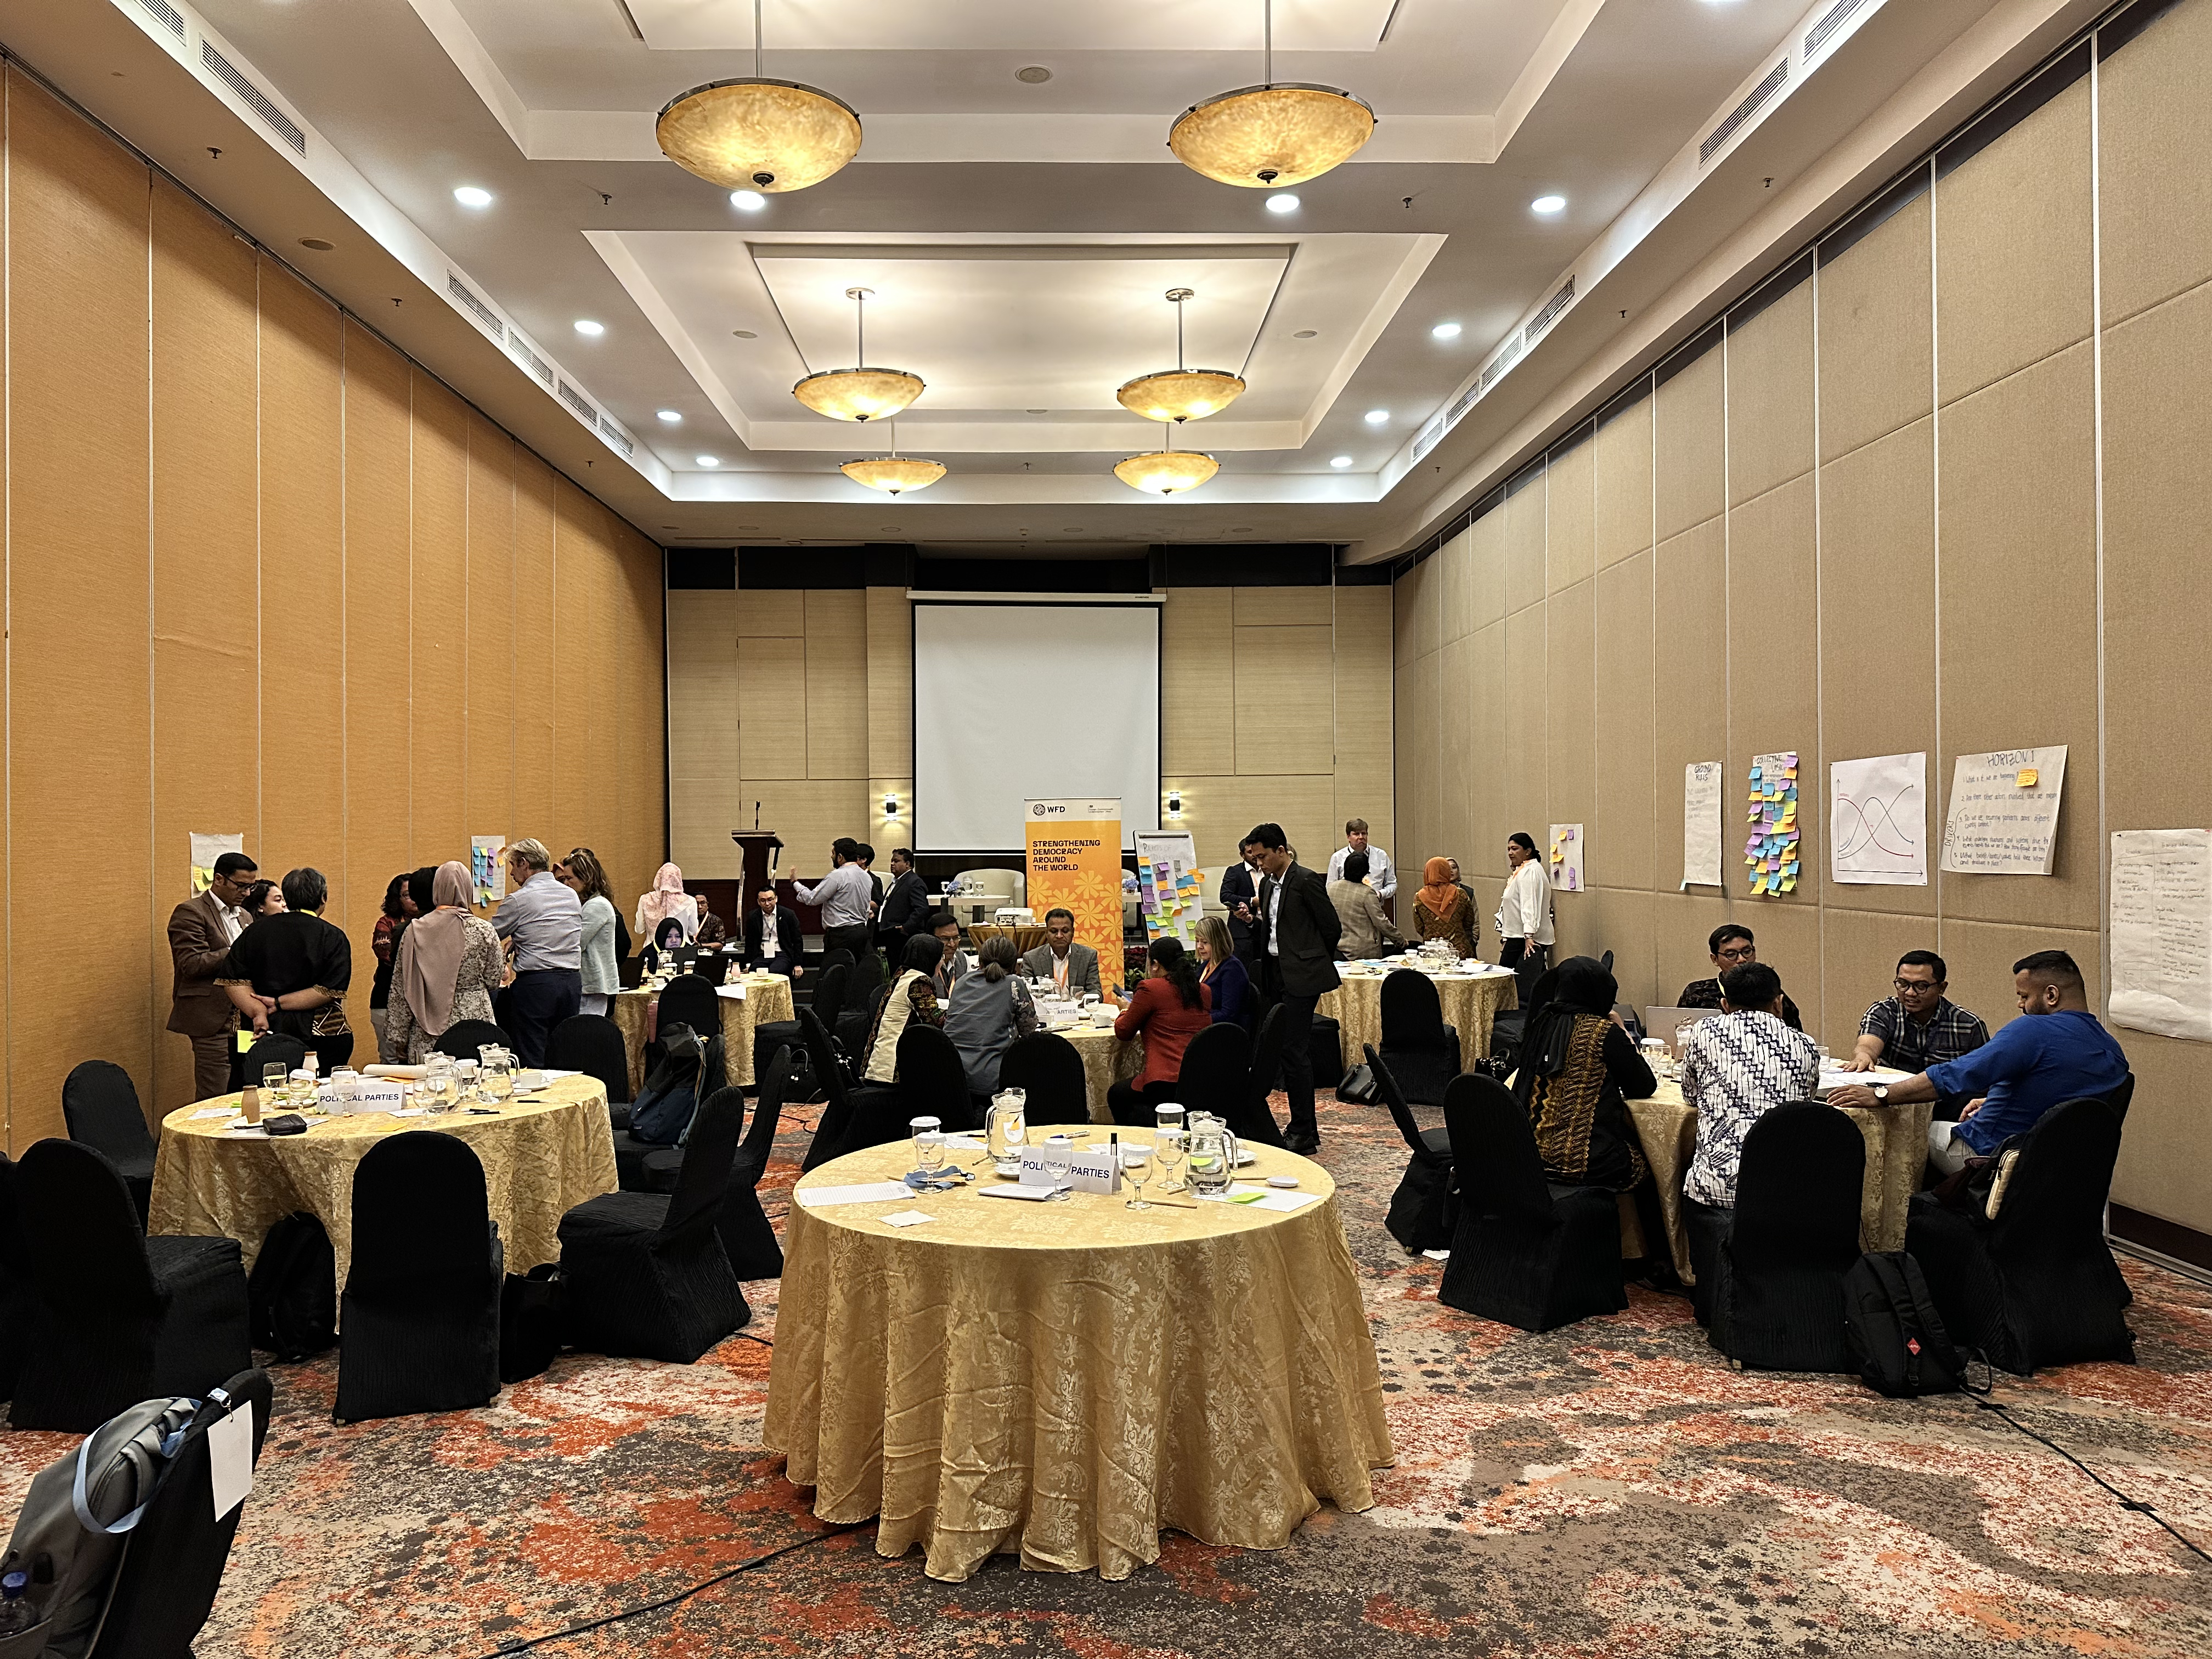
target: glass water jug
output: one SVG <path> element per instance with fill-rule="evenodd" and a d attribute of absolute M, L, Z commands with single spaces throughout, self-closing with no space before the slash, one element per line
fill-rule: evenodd
<path fill-rule="evenodd" d="M 1219 1116 L 1198 1111 L 1188 1115 L 1186 1135 L 1188 1184 L 1195 1197 L 1219 1197 L 1229 1191 L 1241 1150 L 1237 1138 Z"/>
<path fill-rule="evenodd" d="M 987 1127 L 988 1150 L 995 1162 L 1019 1158 L 1026 1144 L 1026 1091 L 1020 1088 L 1008 1088 L 992 1097 Z"/>

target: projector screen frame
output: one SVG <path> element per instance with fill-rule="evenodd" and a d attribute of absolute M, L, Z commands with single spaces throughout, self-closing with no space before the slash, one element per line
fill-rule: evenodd
<path fill-rule="evenodd" d="M 918 648 L 918 617 L 922 607 L 1009 605 L 1058 609 L 1150 608 L 1154 617 L 1155 756 L 1164 765 L 1164 703 L 1162 663 L 1162 626 L 1164 596 L 1158 593 L 1044 593 L 1007 592 L 967 592 L 908 589 L 909 671 Z M 909 791 L 918 800 L 910 836 L 921 842 L 918 810 L 921 727 L 916 678 L 909 672 Z M 966 848 L 915 848 L 916 857 L 1025 857 L 1025 848 L 1018 836 L 1003 845 Z M 1161 811 L 1163 772 L 1156 768 L 1152 797 L 1141 824 L 1126 799 L 1123 803 L 1123 833 L 1133 837 L 1138 829 L 1156 829 Z M 1123 848 L 1125 865 L 1133 853 Z"/>

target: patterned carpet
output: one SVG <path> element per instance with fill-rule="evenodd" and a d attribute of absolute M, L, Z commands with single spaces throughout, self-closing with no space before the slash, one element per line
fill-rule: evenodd
<path fill-rule="evenodd" d="M 1336 1175 L 1379 1348 L 1400 1460 L 1365 1515 L 1322 1511 L 1283 1552 L 1248 1553 L 1170 1537 L 1158 1565 L 1121 1584 L 1020 1571 L 1007 1557 L 957 1587 L 873 1554 L 871 1532 L 823 1529 L 759 1444 L 775 1286 L 749 1286 L 757 1313 L 749 1331 L 688 1369 L 574 1355 L 476 1413 L 334 1427 L 335 1358 L 278 1370 L 278 1415 L 200 1659 L 477 1656 L 668 1595 L 775 1550 L 796 1548 L 674 1607 L 533 1650 L 552 1655 L 1075 1656 L 1079 1659 L 1343 1653 L 1377 1659 L 1438 1652 L 1539 1656 L 2097 1655 L 2102 1659 L 2200 1659 L 2212 1652 L 2212 1568 L 2066 1462 L 1962 1397 L 1891 1402 L 1838 1378 L 1734 1372 L 1706 1346 L 1683 1301 L 1636 1292 L 1626 1313 L 1538 1337 L 1473 1320 L 1435 1302 L 1439 1264 L 1404 1258 L 1381 1224 L 1404 1154 L 1382 1112 L 1323 1105 L 1324 1161 Z M 2142 1364 L 2073 1367 L 1998 1389 L 2020 1417 L 2212 1549 L 2212 1291 L 2127 1261 Z M 33 1471 L 72 1443 L 64 1436 L 0 1437 L 0 1498 L 11 1514 Z M 769 1182 L 787 1192 L 805 1132 L 793 1129 Z"/>

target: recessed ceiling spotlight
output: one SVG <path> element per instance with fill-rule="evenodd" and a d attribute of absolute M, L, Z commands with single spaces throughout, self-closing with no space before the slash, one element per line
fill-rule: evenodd
<path fill-rule="evenodd" d="M 732 331 L 732 337 L 742 339 L 752 339 L 757 337 L 756 332 L 749 330 L 739 329 Z"/>
<path fill-rule="evenodd" d="M 1387 422 L 1390 419 L 1389 410 L 1383 409 L 1374 409 L 1367 411 L 1364 417 L 1365 422 L 1370 425 L 1380 425 Z"/>
<path fill-rule="evenodd" d="M 663 422 L 672 425 L 680 423 L 683 418 L 679 411 L 664 409 L 657 411 L 657 418 Z"/>
<path fill-rule="evenodd" d="M 695 457 L 696 465 L 704 468 L 712 468 L 719 466 L 720 463 L 718 457 L 709 454 L 701 454 Z"/>
<path fill-rule="evenodd" d="M 1294 331 L 1293 337 L 1298 339 L 1309 339 L 1316 337 L 1318 331 L 1311 329 L 1304 329 Z"/>
<path fill-rule="evenodd" d="M 752 212 L 763 209 L 767 204 L 765 196 L 755 190 L 741 189 L 731 192 L 729 198 L 732 206 L 743 211 Z"/>
<path fill-rule="evenodd" d="M 310 236 L 299 239 L 300 246 L 312 251 L 319 252 L 329 252 L 334 249 L 335 244 L 325 239 Z"/>
<path fill-rule="evenodd" d="M 1551 216 L 1561 212 L 1566 205 L 1566 198 L 1557 194 L 1548 194 L 1536 198 L 1530 204 L 1531 210 L 1540 215 Z"/>
<path fill-rule="evenodd" d="M 1297 210 L 1301 204 L 1299 198 L 1295 194 L 1285 192 L 1273 195 L 1267 198 L 1265 204 L 1269 211 L 1278 214 L 1286 214 Z"/>
<path fill-rule="evenodd" d="M 1342 469 L 1352 466 L 1354 458 L 1348 455 L 1339 455 L 1331 459 L 1329 465 L 1334 468 Z"/>
<path fill-rule="evenodd" d="M 576 333 L 587 337 L 599 337 L 605 332 L 604 325 L 595 320 L 588 319 L 577 319 L 573 325 Z"/>
<path fill-rule="evenodd" d="M 480 209 L 489 205 L 494 198 L 489 191 L 473 185 L 457 187 L 453 192 L 456 201 L 465 207 Z"/>
<path fill-rule="evenodd" d="M 1455 339 L 1462 332 L 1462 325 L 1456 322 L 1445 322 L 1435 325 L 1431 330 L 1432 337 L 1441 340 Z"/>
<path fill-rule="evenodd" d="M 1032 65 L 1021 68 L 1015 72 L 1015 78 L 1019 82 L 1028 84 L 1042 84 L 1053 79 L 1053 72 L 1049 68 L 1040 65 Z"/>

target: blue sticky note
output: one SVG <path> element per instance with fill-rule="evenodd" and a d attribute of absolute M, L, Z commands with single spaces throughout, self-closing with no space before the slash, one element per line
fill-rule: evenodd
<path fill-rule="evenodd" d="M 1756 764 L 1750 769 L 1749 778 L 1754 781 L 1759 780 L 1762 775 L 1761 768 Z"/>

